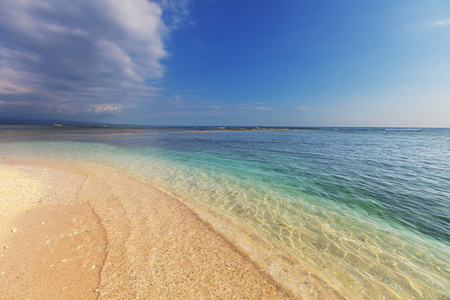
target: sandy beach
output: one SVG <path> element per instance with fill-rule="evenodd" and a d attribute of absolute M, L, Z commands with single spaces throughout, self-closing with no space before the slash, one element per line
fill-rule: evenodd
<path fill-rule="evenodd" d="M 1 225 L 0 292 L 2 299 L 94 299 L 99 297 L 104 299 L 207 298 L 291 298 L 290 294 L 281 287 L 223 238 L 217 234 L 182 203 L 147 185 L 124 175 L 107 170 L 83 168 L 74 163 L 28 161 L 24 162 L 5 162 L 1 166 Z"/>
<path fill-rule="evenodd" d="M 339 294 L 318 280 L 305 280 L 302 291 L 290 288 L 288 284 L 281 284 L 272 278 L 267 271 L 222 235 L 179 200 L 157 189 L 126 174 L 101 166 L 77 162 L 28 160 L 19 162 L 1 157 L 0 203 L 1 207 L 0 239 L 1 245 L 0 268 L 0 294 L 2 299 L 209 299 L 279 299 L 302 298 L 302 294 L 315 298 L 340 298 Z"/>

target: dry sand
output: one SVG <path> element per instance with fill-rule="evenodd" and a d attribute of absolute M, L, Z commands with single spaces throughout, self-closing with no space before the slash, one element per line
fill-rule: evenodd
<path fill-rule="evenodd" d="M 180 201 L 157 189 L 126 174 L 103 167 L 85 163 L 61 161 L 13 161 L 0 157 L 0 299 L 232 299 L 288 299 L 302 296 L 284 288 L 246 254 L 231 243 Z M 309 298 L 341 298 L 334 290 L 309 282 Z"/>

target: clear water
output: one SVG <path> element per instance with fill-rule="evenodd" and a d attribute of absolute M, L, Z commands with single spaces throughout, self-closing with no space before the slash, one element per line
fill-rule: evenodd
<path fill-rule="evenodd" d="M 450 290 L 450 129 L 403 130 L 367 129 L 342 129 L 190 133 L 184 128 L 122 128 L 1 126 L 0 131 L 0 156 L 35 156 L 51 158 L 75 158 L 109 165 L 126 171 L 188 196 L 234 217 L 326 276 L 333 282 L 340 281 L 348 288 L 364 298 L 377 298 L 381 295 L 394 296 L 401 298 L 449 299 Z"/>

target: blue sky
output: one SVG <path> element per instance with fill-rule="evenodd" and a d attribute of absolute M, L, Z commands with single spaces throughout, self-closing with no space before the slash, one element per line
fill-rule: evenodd
<path fill-rule="evenodd" d="M 450 127 L 450 1 L 327 1 L 273 0 L 247 1 L 224 0 L 174 1 L 121 0 L 75 1 L 49 0 L 2 0 L 0 4 L 0 118 L 46 118 L 120 123 L 164 125 L 253 125 L 276 126 L 385 126 Z"/>

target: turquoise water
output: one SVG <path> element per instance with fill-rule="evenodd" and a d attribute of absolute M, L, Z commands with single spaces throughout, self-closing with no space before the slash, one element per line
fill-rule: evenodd
<path fill-rule="evenodd" d="M 50 158 L 73 158 L 110 165 L 199 201 L 235 218 L 309 265 L 332 282 L 339 281 L 363 298 L 378 298 L 383 295 L 388 298 L 437 299 L 449 299 L 450 275 L 450 129 L 403 130 L 397 129 L 321 129 L 273 131 L 263 130 L 240 132 L 186 132 L 187 128 L 126 128 L 1 126 L 0 131 L 0 156 L 36 156 Z"/>

